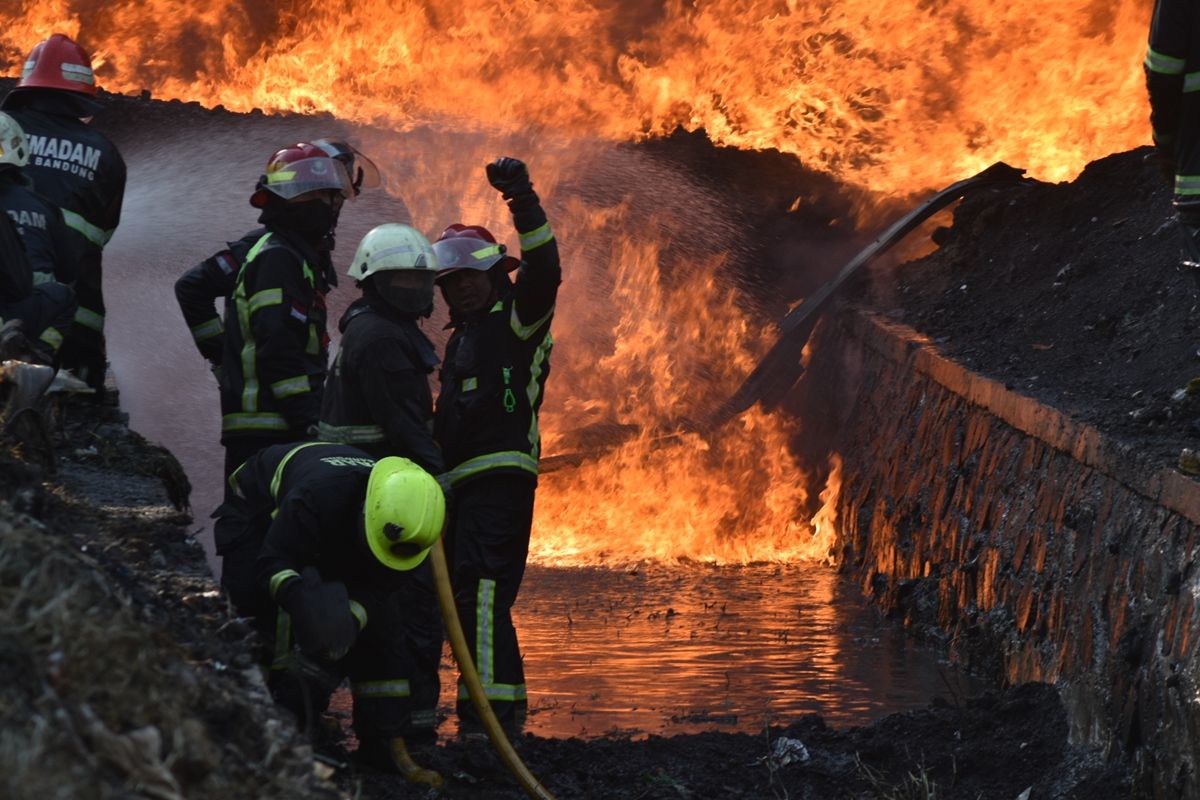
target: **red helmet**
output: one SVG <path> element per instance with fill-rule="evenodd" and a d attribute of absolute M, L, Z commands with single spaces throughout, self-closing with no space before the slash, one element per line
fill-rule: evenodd
<path fill-rule="evenodd" d="M 35 46 L 26 59 L 20 80 L 14 90 L 25 89 L 54 89 L 75 92 L 94 97 L 97 91 L 89 54 L 70 38 L 62 34 L 54 34 Z"/>
<path fill-rule="evenodd" d="M 514 271 L 520 264 L 519 260 L 506 254 L 507 250 L 504 244 L 498 243 L 492 233 L 482 226 L 454 223 L 447 227 L 432 246 L 437 260 L 437 270 L 436 278 L 440 279 L 454 272 L 464 269 L 487 271 L 499 265 L 505 273 Z"/>
<path fill-rule="evenodd" d="M 353 197 L 354 190 L 349 176 L 343 163 L 318 146 L 308 143 L 299 143 L 276 151 L 268 161 L 265 174 L 261 176 L 250 201 L 255 207 L 261 208 L 266 205 L 269 193 L 277 195 L 285 200 L 289 200 L 311 191 L 324 190 L 338 191 L 345 198 Z"/>

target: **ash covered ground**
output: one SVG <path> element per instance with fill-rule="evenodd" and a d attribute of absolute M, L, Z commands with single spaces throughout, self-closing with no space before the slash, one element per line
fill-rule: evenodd
<path fill-rule="evenodd" d="M 1149 147 L 1093 161 L 1074 182 L 1055 185 L 1035 182 L 992 190 L 967 198 L 955 209 L 953 226 L 933 233 L 942 247 L 927 257 L 874 273 L 860 301 L 930 337 L 945 354 L 1017 391 L 1058 408 L 1126 443 L 1153 468 L 1174 465 L 1182 447 L 1200 447 L 1200 402 L 1193 397 L 1171 397 L 1200 373 L 1200 277 L 1187 274 L 1179 267 L 1180 237 L 1174 222 L 1169 184 L 1143 161 Z"/>
<path fill-rule="evenodd" d="M 213 584 L 187 514 L 171 507 L 167 490 L 182 491 L 174 458 L 128 431 L 111 411 L 70 403 L 53 423 L 59 471 L 38 464 L 36 448 L 5 442 L 0 467 L 0 667 L 0 795 L 8 797 L 316 797 L 415 798 L 432 795 L 397 778 L 349 767 L 331 773 L 313 762 L 310 744 L 268 700 L 252 666 L 253 639 Z M 1170 393 L 1200 371 L 1192 328 L 1194 286 L 1174 269 L 1176 247 L 1166 189 L 1135 152 L 1101 160 L 1070 186 L 1033 184 L 976 197 L 959 206 L 954 228 L 939 234 L 943 249 L 920 261 L 873 273 L 869 289 L 857 298 L 938 339 L 947 353 L 1118 435 L 1137 438 L 1153 457 L 1169 460 L 1199 435 L 1189 431 L 1189 404 L 1169 402 Z M 1032 798 L 1117 798 L 1129 794 L 1124 770 L 1068 743 L 1065 713 L 1052 687 L 1027 685 L 888 717 L 870 727 L 835 731 L 813 715 L 754 735 L 713 732 L 691 736 L 549 740 L 526 736 L 514 744 L 532 770 L 558 798 L 1016 798 L 1032 786 Z M 778 287 L 760 302 L 769 314 L 821 284 L 866 238 L 844 228 L 856 201 L 782 156 L 714 149 L 700 135 L 679 135 L 645 145 L 725 186 L 740 219 L 751 219 L 762 249 L 751 282 Z M 525 793 L 474 747 L 450 742 L 418 756 L 450 779 L 440 796 L 518 798 Z M 220 111 L 120 97 L 109 115 L 152 110 L 158 124 L 189 124 Z M 770 755 L 784 738 L 804 743 L 809 759 L 780 765 Z M 797 186 L 810 186 L 811 200 L 792 212 Z M 814 241 L 820 257 L 807 256 L 805 243 Z"/>

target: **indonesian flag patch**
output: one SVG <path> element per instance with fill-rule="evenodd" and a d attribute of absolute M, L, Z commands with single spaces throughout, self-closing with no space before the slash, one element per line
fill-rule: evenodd
<path fill-rule="evenodd" d="M 299 303 L 293 303 L 290 310 L 291 317 L 302 323 L 307 323 L 308 319 L 307 314 L 307 308 Z"/>

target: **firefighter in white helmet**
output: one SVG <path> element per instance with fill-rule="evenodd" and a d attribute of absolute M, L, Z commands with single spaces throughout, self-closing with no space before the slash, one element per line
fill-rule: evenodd
<path fill-rule="evenodd" d="M 342 340 L 328 375 L 323 399 L 319 435 L 322 440 L 355 445 L 377 458 L 400 456 L 411 460 L 435 475 L 445 472 L 441 452 L 432 435 L 433 409 L 429 375 L 439 363 L 433 346 L 419 325 L 432 311 L 436 268 L 432 247 L 424 235 L 408 225 L 389 223 L 370 230 L 360 242 L 348 273 L 362 291 L 362 297 L 351 304 L 339 322 Z M 438 670 L 441 652 L 441 627 L 430 567 L 426 565 L 405 576 L 401 590 L 403 626 L 396 634 L 414 666 L 409 674 L 412 708 L 410 738 L 433 738 L 439 689 Z"/>
<path fill-rule="evenodd" d="M 0 356 L 55 365 L 58 351 L 73 321 L 77 305 L 73 289 L 56 279 L 69 280 L 78 258 L 71 250 L 59 209 L 33 191 L 23 169 L 29 161 L 29 144 L 19 124 L 8 114 L 0 112 L 0 276 L 0 325 L 6 325 Z"/>

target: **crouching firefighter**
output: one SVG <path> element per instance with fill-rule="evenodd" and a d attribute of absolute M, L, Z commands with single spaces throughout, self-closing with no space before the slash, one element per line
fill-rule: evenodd
<path fill-rule="evenodd" d="M 512 258 L 485 227 L 456 224 L 449 226 L 433 246 L 438 265 L 437 282 L 450 309 L 452 334 L 447 344 L 435 414 L 435 436 L 441 445 L 454 493 L 453 519 L 447 537 L 456 604 L 485 691 L 500 722 L 514 729 L 522 724 L 528 702 L 523 667 L 511 613 L 523 576 L 530 538 L 540 447 L 538 415 L 548 374 L 552 339 L 550 330 L 561 273 L 557 244 L 523 162 L 502 157 L 486 167 L 488 181 L 506 198 L 521 243 L 521 259 Z M 464 731 L 480 723 L 460 677 L 457 710 Z M 519 267 L 515 283 L 507 275 Z"/>
<path fill-rule="evenodd" d="M 222 580 L 240 614 L 253 617 L 268 646 L 268 684 L 276 701 L 293 711 L 308 731 L 326 707 L 331 694 L 344 677 L 350 679 L 353 698 L 353 725 L 360 742 L 360 758 L 378 766 L 399 771 L 411 780 L 436 783 L 437 774 L 419 769 L 408 755 L 404 739 L 411 727 L 407 660 L 395 632 L 405 610 L 393 598 L 402 575 L 422 564 L 444 528 L 445 499 L 436 480 L 411 461 L 394 456 L 377 461 L 358 448 L 330 443 L 309 442 L 268 447 L 247 461 L 230 478 L 233 498 L 222 506 L 218 547 L 224 554 Z"/>

